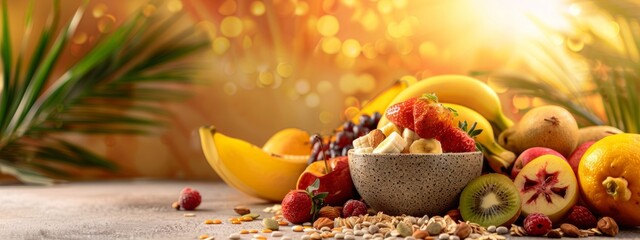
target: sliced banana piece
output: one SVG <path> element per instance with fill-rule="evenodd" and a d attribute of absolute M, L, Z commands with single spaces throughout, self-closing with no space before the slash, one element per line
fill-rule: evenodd
<path fill-rule="evenodd" d="M 402 152 L 406 145 L 406 143 L 402 137 L 396 132 L 393 132 L 386 138 L 374 149 L 372 153 L 398 153 Z"/>
<path fill-rule="evenodd" d="M 420 139 L 413 141 L 409 148 L 409 152 L 412 153 L 443 153 L 442 149 L 441 144 L 438 140 L 434 139 L 430 139 L 420 138 Z"/>
<path fill-rule="evenodd" d="M 356 153 L 371 153 L 373 152 L 373 148 L 371 147 L 365 147 L 361 148 L 358 148 L 353 151 Z"/>
<path fill-rule="evenodd" d="M 401 128 L 394 124 L 395 123 L 389 122 L 381 128 L 380 129 L 385 136 L 389 136 L 392 132 L 396 132 L 399 134 L 403 133 L 402 132 Z"/>
<path fill-rule="evenodd" d="M 363 135 L 365 136 L 362 136 L 353 140 L 352 144 L 355 150 L 356 149 L 363 148 L 372 147 L 370 144 L 369 139 L 367 135 Z"/>
<path fill-rule="evenodd" d="M 405 140 L 407 144 L 403 152 L 410 152 L 409 149 L 409 148 L 415 140 L 417 140 L 421 138 L 413 131 L 411 129 L 405 128 L 402 133 L 402 136 L 404 140 Z"/>

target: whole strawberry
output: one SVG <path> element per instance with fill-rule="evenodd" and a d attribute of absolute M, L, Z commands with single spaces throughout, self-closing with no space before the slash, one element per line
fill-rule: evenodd
<path fill-rule="evenodd" d="M 452 123 L 454 115 L 452 110 L 439 103 L 437 97 L 432 94 L 425 94 L 424 96 L 416 100 L 413 106 L 413 110 L 414 130 L 419 137 L 428 139 L 430 138 L 434 138 L 440 141 L 440 138 L 451 129 L 456 127 Z"/>
<path fill-rule="evenodd" d="M 193 210 L 200 205 L 201 201 L 201 196 L 197 190 L 187 187 L 181 191 L 179 199 L 179 206 L 186 210 Z"/>
<path fill-rule="evenodd" d="M 524 220 L 524 228 L 528 235 L 536 236 L 540 236 L 544 235 L 551 230 L 552 224 L 551 220 L 545 215 L 540 213 L 534 213 L 527 216 Z"/>
<path fill-rule="evenodd" d="M 302 190 L 292 190 L 285 196 L 282 202 L 282 212 L 285 219 L 292 223 L 296 224 L 310 221 L 312 218 L 312 210 L 313 206 L 312 199 L 306 191 Z"/>
<path fill-rule="evenodd" d="M 469 124 L 465 121 L 463 122 L 459 122 L 459 126 L 457 127 L 446 129 L 444 134 L 436 139 L 441 142 L 443 152 L 452 152 L 456 153 L 463 152 L 472 152 L 476 151 L 480 148 L 473 138 L 482 132 L 482 129 L 475 129 L 476 123 L 473 124 L 469 130 L 467 130 L 467 124 Z"/>
<path fill-rule="evenodd" d="M 581 229 L 586 229 L 593 228 L 597 226 L 597 220 L 593 213 L 589 211 L 589 209 L 583 206 L 573 206 L 567 218 L 567 222 L 576 226 Z"/>
<path fill-rule="evenodd" d="M 290 222 L 296 224 L 307 222 L 315 220 L 316 215 L 323 204 L 323 199 L 329 194 L 325 192 L 321 193 L 315 193 L 319 188 L 320 180 L 316 179 L 306 190 L 292 190 L 286 195 L 282 201 L 282 212 L 285 219 Z"/>
<path fill-rule="evenodd" d="M 399 103 L 394 104 L 387 108 L 385 114 L 388 120 L 400 127 L 404 128 L 408 128 L 414 131 L 414 117 L 413 113 L 414 109 L 414 105 L 417 99 L 418 98 L 411 98 Z"/>
<path fill-rule="evenodd" d="M 351 199 L 346 202 L 343 208 L 343 215 L 346 219 L 348 217 L 355 216 L 363 215 L 367 214 L 367 207 L 365 203 L 361 201 Z"/>

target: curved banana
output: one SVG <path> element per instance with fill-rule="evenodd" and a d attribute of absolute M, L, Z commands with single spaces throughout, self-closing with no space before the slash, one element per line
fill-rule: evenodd
<path fill-rule="evenodd" d="M 507 173 L 507 171 L 513 163 L 515 159 L 515 154 L 512 152 L 505 149 L 496 142 L 493 130 L 488 120 L 479 113 L 467 107 L 455 104 L 447 103 L 443 103 L 444 106 L 452 108 L 458 113 L 453 119 L 453 123 L 456 127 L 459 122 L 466 121 L 470 125 L 476 123 L 476 129 L 484 129 L 480 134 L 475 137 L 476 141 L 482 145 L 484 155 L 487 159 L 490 166 L 496 173 Z"/>
<path fill-rule="evenodd" d="M 372 99 L 365 103 L 358 113 L 353 117 L 352 117 L 351 121 L 357 124 L 359 121 L 359 116 L 364 114 L 371 115 L 376 112 L 383 114 L 392 101 L 395 97 L 417 81 L 414 77 L 406 76 L 400 79 L 395 81 L 392 85 L 382 92 L 373 97 Z"/>
<path fill-rule="evenodd" d="M 499 129 L 503 130 L 513 125 L 513 121 L 504 115 L 499 97 L 488 85 L 481 81 L 471 77 L 460 75 L 440 75 L 421 80 L 407 88 L 399 94 L 390 102 L 389 106 L 413 97 L 419 97 L 426 93 L 435 93 L 440 102 L 445 102 L 458 104 L 466 106 L 476 111 L 490 121 L 496 124 Z M 383 126 L 389 121 L 384 116 L 380 121 L 378 127 Z"/>
<path fill-rule="evenodd" d="M 286 128 L 277 132 L 269 138 L 263 146 L 262 149 L 267 152 L 282 155 L 306 155 L 310 154 L 311 150 L 310 137 L 309 133 L 303 130 L 296 128 Z"/>
<path fill-rule="evenodd" d="M 220 133 L 212 126 L 204 126 L 199 128 L 199 133 L 201 142 L 202 150 L 207 160 L 211 166 L 216 172 L 226 183 L 240 191 L 252 196 L 275 202 L 280 202 L 291 189 L 295 189 L 298 178 L 307 166 L 308 155 L 279 155 L 266 152 L 259 147 L 240 139 L 229 137 Z"/>

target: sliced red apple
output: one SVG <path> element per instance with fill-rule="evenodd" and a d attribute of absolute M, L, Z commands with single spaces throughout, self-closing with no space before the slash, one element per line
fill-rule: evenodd
<path fill-rule="evenodd" d="M 528 163 L 515 178 L 514 182 L 519 191 L 522 202 L 522 212 L 525 216 L 534 213 L 541 213 L 547 215 L 553 223 L 558 223 L 576 203 L 578 198 L 578 187 L 577 180 L 568 162 L 562 158 L 552 155 L 543 155 Z"/>

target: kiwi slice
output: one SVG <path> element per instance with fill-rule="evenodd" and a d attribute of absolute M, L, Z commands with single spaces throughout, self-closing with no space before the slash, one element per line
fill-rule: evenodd
<path fill-rule="evenodd" d="M 460 197 L 460 203 L 459 208 L 462 218 L 466 221 L 477 223 L 484 227 L 492 226 L 507 226 L 514 222 L 520 214 L 521 206 L 521 201 L 518 190 L 513 182 L 505 175 L 495 173 L 491 173 L 479 177 L 471 181 L 463 190 Z"/>

